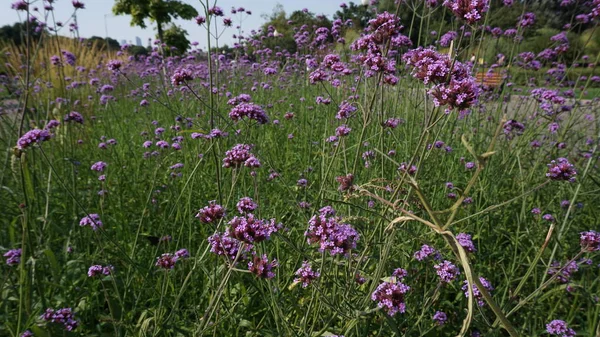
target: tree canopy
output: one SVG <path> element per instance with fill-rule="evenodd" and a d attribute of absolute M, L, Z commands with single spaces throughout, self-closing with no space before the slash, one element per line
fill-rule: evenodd
<path fill-rule="evenodd" d="M 174 19 L 180 18 L 189 20 L 193 18 L 199 14 L 194 7 L 179 0 L 116 0 L 113 9 L 113 13 L 117 15 L 131 15 L 131 25 L 146 28 L 145 20 L 149 19 L 157 24 L 158 37 L 162 42 L 164 38 L 163 33 L 163 25 L 170 23 Z"/>

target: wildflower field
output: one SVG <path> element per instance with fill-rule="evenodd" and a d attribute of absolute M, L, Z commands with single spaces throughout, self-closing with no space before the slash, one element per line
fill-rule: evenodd
<path fill-rule="evenodd" d="M 239 42 L 227 53 L 217 49 L 220 35 L 240 16 L 251 15 L 251 8 L 221 9 L 216 2 L 197 1 L 198 38 L 210 41 L 208 50 L 193 49 L 176 55 L 158 41 L 147 56 L 132 56 L 126 46 L 114 53 L 84 39 L 58 37 L 51 1 L 15 2 L 11 6 L 31 25 L 48 30 L 24 46 L 2 46 L 2 110 L 0 114 L 0 272 L 0 336 L 600 336 L 600 175 L 597 149 L 600 139 L 599 52 L 589 56 L 573 43 L 585 24 L 594 34 L 600 19 L 600 1 L 563 1 L 565 10 L 573 10 L 571 25 L 544 40 L 543 52 L 534 52 L 522 41 L 538 18 L 528 10 L 529 2 L 472 0 L 372 2 L 360 6 L 371 15 L 356 35 L 356 23 L 342 15 L 323 25 L 298 25 L 292 32 L 294 51 L 277 45 L 285 36 L 274 25 L 237 37 Z M 511 28 L 492 27 L 487 22 L 512 6 L 520 8 Z M 85 10 L 83 2 L 73 1 L 74 11 Z M 315 17 L 310 8 L 295 17 Z M 441 14 L 445 21 L 427 19 Z"/>

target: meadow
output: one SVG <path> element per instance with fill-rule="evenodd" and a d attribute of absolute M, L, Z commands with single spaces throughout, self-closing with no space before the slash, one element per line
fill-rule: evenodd
<path fill-rule="evenodd" d="M 432 30 L 400 21 L 397 15 L 408 4 L 400 3 L 393 12 L 378 11 L 355 41 L 343 41 L 348 24 L 340 18 L 329 27 L 301 27 L 295 34 L 297 52 L 266 46 L 277 42 L 275 26 L 246 37 L 231 53 L 193 50 L 178 56 L 167 54 L 168 47 L 157 43 L 150 55 L 134 58 L 126 49 L 112 53 L 84 40 L 48 35 L 25 49 L 7 45 L 2 52 L 4 109 L 0 112 L 0 254 L 0 336 L 600 336 L 599 224 L 600 180 L 598 157 L 600 109 L 598 55 L 578 56 L 578 66 L 561 62 L 562 38 L 548 40 L 548 48 L 557 51 L 553 63 L 541 68 L 540 57 L 515 44 L 504 64 L 469 62 L 471 51 L 493 47 L 488 31 L 479 27 L 488 19 L 487 0 L 434 5 L 454 17 L 453 26 L 459 33 L 449 48 L 433 42 L 420 46 L 408 38 L 411 29 Z M 207 39 L 216 43 L 223 12 L 204 4 L 205 15 L 198 22 Z M 500 72 L 503 85 L 489 87 L 475 80 L 476 72 Z M 517 36 L 527 29 L 528 16 L 514 17 Z M 597 25 L 600 3 L 596 0 L 586 14 Z M 436 10 L 421 3 L 419 11 Z"/>

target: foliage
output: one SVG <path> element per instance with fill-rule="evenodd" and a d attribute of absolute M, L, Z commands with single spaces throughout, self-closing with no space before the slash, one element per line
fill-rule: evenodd
<path fill-rule="evenodd" d="M 170 48 L 170 52 L 175 55 L 181 55 L 187 51 L 190 46 L 190 42 L 187 38 L 188 32 L 179 26 L 173 24 L 168 28 L 164 32 L 162 41 Z"/>
<path fill-rule="evenodd" d="M 145 19 L 149 19 L 156 23 L 159 38 L 162 42 L 164 38 L 163 33 L 163 26 L 169 23 L 174 19 L 181 18 L 187 20 L 191 20 L 199 14 L 194 7 L 181 1 L 177 0 L 116 0 L 113 9 L 113 13 L 117 15 L 131 15 L 131 25 L 146 28 Z"/>

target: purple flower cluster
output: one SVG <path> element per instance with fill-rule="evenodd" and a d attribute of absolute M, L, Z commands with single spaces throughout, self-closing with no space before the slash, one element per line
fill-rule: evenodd
<path fill-rule="evenodd" d="M 465 111 L 477 103 L 480 89 L 474 78 L 469 76 L 465 78 L 459 79 L 452 77 L 447 84 L 439 84 L 433 87 L 429 92 L 433 99 L 435 105 L 440 106 L 447 105 L 449 110 L 456 109 L 460 111 Z"/>
<path fill-rule="evenodd" d="M 174 268 L 175 264 L 181 259 L 189 258 L 190 255 L 187 249 L 181 249 L 173 253 L 165 253 L 158 257 L 155 265 L 157 267 L 169 270 Z"/>
<path fill-rule="evenodd" d="M 460 273 L 459 267 L 457 267 L 448 260 L 444 260 L 443 262 L 434 266 L 437 274 L 440 278 L 442 282 L 449 283 L 455 280 Z"/>
<path fill-rule="evenodd" d="M 313 271 L 311 264 L 307 261 L 304 261 L 301 268 L 298 269 L 295 274 L 298 277 L 294 279 L 294 283 L 302 283 L 302 287 L 305 288 L 313 281 L 319 277 L 320 277 L 320 273 L 317 271 Z"/>
<path fill-rule="evenodd" d="M 569 261 L 566 265 L 562 265 L 557 261 L 552 262 L 548 271 L 548 275 L 552 276 L 556 275 L 556 280 L 561 283 L 569 283 L 570 278 L 572 273 L 578 272 L 579 268 L 578 264 L 574 261 Z"/>
<path fill-rule="evenodd" d="M 473 294 L 475 299 L 476 299 L 479 306 L 484 306 L 485 304 L 483 297 L 476 284 L 473 284 Z M 490 282 L 484 278 L 483 277 L 479 277 L 479 279 L 484 288 L 489 292 L 490 292 L 494 289 Z M 462 289 L 464 293 L 467 298 L 469 297 L 468 284 L 468 280 L 465 280 Z"/>
<path fill-rule="evenodd" d="M 441 259 L 441 256 L 439 252 L 434 248 L 428 245 L 424 244 L 425 245 L 422 245 L 421 249 L 417 251 L 413 254 L 413 257 L 418 261 L 422 261 L 428 257 L 432 255 L 435 260 L 437 260 Z"/>
<path fill-rule="evenodd" d="M 45 321 L 55 323 L 62 324 L 65 330 L 69 331 L 73 331 L 78 327 L 79 323 L 75 318 L 74 314 L 71 308 L 63 308 L 56 310 L 51 308 L 47 308 L 45 312 L 40 318 Z"/>
<path fill-rule="evenodd" d="M 103 226 L 103 224 L 98 214 L 88 214 L 90 215 L 86 216 L 80 220 L 79 225 L 83 227 L 86 226 L 90 226 L 93 230 L 97 230 L 99 228 Z"/>
<path fill-rule="evenodd" d="M 243 165 L 247 167 L 260 167 L 260 163 L 256 157 L 250 152 L 253 146 L 246 144 L 237 144 L 231 149 L 226 152 L 223 161 L 223 167 L 228 168 L 235 168 L 239 167 Z"/>
<path fill-rule="evenodd" d="M 593 230 L 589 230 L 591 231 L 581 232 L 580 235 L 580 244 L 583 250 L 586 251 L 590 252 L 595 251 L 600 251 L 600 232 L 595 231 Z"/>
<path fill-rule="evenodd" d="M 336 181 L 340 184 L 338 188 L 339 191 L 351 191 L 353 188 L 354 175 L 350 173 L 345 176 L 340 176 L 336 177 Z"/>
<path fill-rule="evenodd" d="M 260 124 L 266 124 L 269 120 L 264 110 L 260 106 L 253 103 L 241 103 L 232 109 L 229 114 L 230 119 L 236 122 L 240 120 L 244 117 L 255 120 Z"/>
<path fill-rule="evenodd" d="M 18 248 L 20 249 L 14 249 L 10 250 L 3 255 L 6 259 L 6 263 L 8 266 L 12 266 L 17 265 L 20 263 L 22 254 L 22 249 Z"/>
<path fill-rule="evenodd" d="M 64 119 L 62 119 L 66 122 L 68 122 L 72 121 L 81 124 L 85 123 L 84 122 L 83 116 L 78 112 L 74 111 L 71 111 L 69 114 L 65 115 Z"/>
<path fill-rule="evenodd" d="M 436 325 L 440 326 L 444 325 L 447 321 L 447 315 L 445 312 L 441 311 L 436 311 L 436 312 L 433 316 L 433 318 L 432 318 Z"/>
<path fill-rule="evenodd" d="M 107 165 L 105 162 L 101 161 L 95 163 L 91 166 L 91 170 L 99 172 L 103 172 Z"/>
<path fill-rule="evenodd" d="M 104 266 L 100 265 L 93 265 L 89 267 L 88 272 L 88 277 L 94 277 L 100 275 L 110 275 L 114 269 L 115 268 L 111 265 Z"/>
<path fill-rule="evenodd" d="M 24 134 L 17 142 L 17 147 L 19 150 L 23 150 L 35 143 L 40 143 L 47 140 L 51 139 L 53 135 L 49 131 L 45 129 L 33 129 Z"/>
<path fill-rule="evenodd" d="M 107 65 L 108 70 L 112 71 L 113 72 L 117 72 L 121 69 L 122 65 L 122 61 L 118 60 L 110 60 Z"/>
<path fill-rule="evenodd" d="M 561 320 L 554 320 L 547 324 L 546 325 L 546 331 L 551 335 L 553 335 L 561 337 L 572 337 L 576 335 L 576 333 L 573 329 L 569 328 L 568 327 L 565 321 Z"/>
<path fill-rule="evenodd" d="M 511 139 L 516 135 L 520 135 L 524 133 L 525 127 L 522 123 L 518 122 L 515 120 L 511 119 L 506 122 L 503 127 L 503 131 L 507 139 Z"/>
<path fill-rule="evenodd" d="M 226 233 L 222 234 L 220 233 L 216 233 L 209 237 L 208 241 L 211 247 L 210 251 L 217 255 L 224 256 L 233 261 L 237 257 L 239 250 L 243 244 L 242 242 L 236 239 L 231 237 Z"/>
<path fill-rule="evenodd" d="M 318 215 L 313 216 L 309 221 L 309 227 L 305 233 L 309 244 L 319 243 L 319 251 L 329 251 L 332 256 L 337 255 L 347 255 L 351 250 L 355 248 L 360 235 L 351 225 L 347 224 L 341 223 L 341 218 L 335 216 L 335 211 L 329 205 L 320 210 Z"/>
<path fill-rule="evenodd" d="M 472 241 L 471 235 L 469 234 L 464 233 L 460 233 L 456 235 L 456 238 L 459 244 L 468 252 L 475 252 L 477 251 Z"/>
<path fill-rule="evenodd" d="M 225 234 L 229 236 L 243 242 L 251 244 L 258 243 L 269 239 L 272 233 L 277 232 L 281 226 L 280 224 L 276 224 L 274 219 L 268 220 L 261 220 L 255 218 L 254 214 L 248 214 L 243 217 L 234 217 L 228 224 L 230 226 Z"/>
<path fill-rule="evenodd" d="M 532 26 L 535 22 L 536 18 L 535 14 L 531 12 L 527 12 L 522 15 L 519 20 L 519 26 L 524 28 L 527 27 Z"/>
<path fill-rule="evenodd" d="M 175 71 L 171 77 L 171 82 L 173 85 L 178 86 L 183 84 L 194 79 L 193 74 L 191 69 L 184 67 L 183 67 L 176 70 Z"/>
<path fill-rule="evenodd" d="M 198 214 L 196 214 L 196 218 L 200 219 L 201 222 L 206 223 L 212 223 L 224 217 L 225 215 L 225 210 L 222 205 L 217 204 L 215 200 L 209 201 L 208 205 L 198 211 Z"/>
<path fill-rule="evenodd" d="M 464 20 L 469 24 L 473 24 L 479 21 L 483 18 L 481 15 L 489 10 L 489 0 L 444 0 L 443 5 L 452 11 L 455 15 L 457 17 Z"/>
<path fill-rule="evenodd" d="M 555 160 L 552 160 L 550 164 L 548 164 L 548 171 L 546 174 L 547 177 L 553 180 L 562 180 L 572 182 L 576 180 L 575 176 L 577 175 L 577 171 L 576 171 L 574 166 L 565 158 L 559 158 Z"/>
<path fill-rule="evenodd" d="M 404 313 L 406 309 L 405 299 L 406 293 L 410 292 L 410 287 L 398 281 L 391 281 L 382 283 L 381 283 L 371 295 L 371 299 L 377 303 L 378 307 L 383 309 L 389 316 L 393 316 L 399 313 Z"/>
<path fill-rule="evenodd" d="M 257 276 L 261 278 L 272 279 L 275 275 L 273 269 L 278 266 L 278 262 L 274 259 L 270 262 L 265 253 L 261 256 L 257 256 L 255 253 L 252 260 L 248 262 L 248 269 Z"/>
<path fill-rule="evenodd" d="M 236 205 L 237 211 L 241 214 L 251 213 L 255 210 L 256 210 L 258 206 L 251 198 L 247 197 L 244 197 L 240 199 Z"/>

